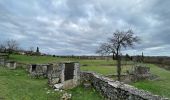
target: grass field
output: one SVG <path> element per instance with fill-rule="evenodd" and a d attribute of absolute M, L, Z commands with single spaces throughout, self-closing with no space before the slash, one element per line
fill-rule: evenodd
<path fill-rule="evenodd" d="M 101 60 L 88 60 L 70 59 L 53 57 L 47 56 L 49 57 L 43 56 L 39 57 L 33 56 L 13 55 L 11 55 L 11 58 L 14 60 L 24 63 L 47 63 L 51 62 L 68 61 L 79 61 L 81 65 L 81 70 L 89 71 L 93 71 L 104 75 L 111 74 L 115 74 L 116 70 L 115 61 L 109 60 L 111 61 Z M 159 80 L 146 81 L 142 81 L 131 84 L 141 89 L 147 90 L 155 94 L 156 94 L 170 98 L 170 72 L 164 69 L 160 68 L 155 65 L 151 64 L 146 64 L 147 67 L 148 65 L 151 69 L 151 72 L 154 74 L 159 76 Z M 38 96 L 39 95 L 40 96 L 43 94 L 42 98 L 47 98 L 48 95 L 46 95 L 43 89 L 45 88 L 46 84 L 46 80 L 41 80 L 29 79 L 29 77 L 28 76 L 24 74 L 23 70 L 16 70 L 17 73 L 21 73 L 20 76 L 15 76 L 18 77 L 22 77 L 14 80 L 16 80 L 15 82 L 23 84 L 30 84 L 25 86 L 26 90 L 26 91 L 30 92 L 34 92 L 35 93 L 30 93 L 28 98 L 32 96 L 33 97 L 37 97 L 32 95 L 34 95 L 34 94 Z M 81 90 L 84 88 L 79 87 L 74 90 L 74 89 L 69 92 L 71 92 L 75 95 L 76 95 L 73 100 L 94 100 L 91 98 L 98 97 L 100 98 L 100 96 L 92 90 L 92 94 L 88 93 L 90 92 L 88 91 Z M 13 90 L 9 89 L 8 90 L 8 86 L 18 86 L 13 84 L 15 83 L 10 82 L 12 80 L 6 76 L 0 75 L 0 77 L 2 77 L 0 81 L 1 82 L 4 80 L 10 81 L 8 82 L 12 83 L 9 85 L 5 85 L 5 83 L 1 83 L 0 84 L 0 88 L 2 87 L 3 90 L 0 90 L 0 93 L 5 93 L 2 91 L 6 91 L 6 93 Z M 77 96 L 79 92 L 81 96 L 87 96 L 88 99 L 81 99 L 77 97 Z M 129 65 L 125 66 L 123 66 L 123 72 L 132 67 Z M 13 96 L 14 97 L 22 91 L 21 87 L 17 87 L 19 90 L 17 90 L 16 95 L 14 93 Z M 35 87 L 39 88 L 37 89 L 28 91 L 30 90 L 28 89 L 34 89 L 34 85 L 32 84 L 35 84 Z M 13 79 L 14 76 L 11 75 L 11 79 Z M 53 94 L 49 97 L 53 98 Z M 26 80 L 25 81 L 25 82 L 22 81 Z M 3 94 L 4 96 L 6 95 L 4 94 Z M 94 97 L 92 95 L 93 93 Z M 25 93 L 26 94 L 27 92 L 25 92 Z M 3 88 L 4 86 L 4 90 Z"/>
<path fill-rule="evenodd" d="M 109 61 L 103 60 L 88 60 L 68 58 L 60 58 L 49 56 L 32 56 L 16 55 L 11 55 L 10 57 L 11 59 L 16 61 L 19 62 L 28 64 L 33 63 L 50 63 L 54 62 L 69 61 L 76 61 L 80 62 L 81 66 L 81 70 L 88 71 L 93 71 L 104 75 L 111 74 L 115 74 L 116 72 L 116 65 L 115 67 L 116 61 L 110 60 Z M 122 69 L 124 73 L 127 69 L 131 68 L 131 66 L 123 66 L 123 68 Z"/>
<path fill-rule="evenodd" d="M 10 59 L 15 60 L 15 61 L 28 64 L 33 63 L 46 63 L 59 62 L 65 60 L 74 60 L 74 59 L 60 58 L 49 56 L 32 56 L 18 55 L 10 55 Z"/>
<path fill-rule="evenodd" d="M 0 98 L 4 98 L 4 100 L 53 100 L 60 96 L 59 95 L 58 93 L 48 94 L 46 93 L 47 91 L 48 90 L 52 91 L 52 89 L 49 89 L 47 86 L 47 80 L 45 79 L 31 79 L 26 73 L 23 69 L 11 70 L 1 67 L 0 68 Z"/>
<path fill-rule="evenodd" d="M 0 100 L 60 100 L 60 98 L 62 95 L 62 93 L 54 91 L 54 89 L 49 88 L 47 84 L 47 80 L 45 79 L 31 79 L 28 75 L 23 69 L 11 70 L 1 67 L 0 68 Z M 98 92 L 97 92 L 93 89 L 86 89 L 80 86 L 79 87 L 72 89 L 66 92 L 73 94 L 72 95 L 72 100 L 102 100 L 102 98 L 99 94 Z M 48 92 L 50 93 L 47 93 Z"/>

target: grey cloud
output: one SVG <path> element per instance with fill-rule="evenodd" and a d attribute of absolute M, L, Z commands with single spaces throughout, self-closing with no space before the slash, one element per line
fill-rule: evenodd
<path fill-rule="evenodd" d="M 106 41 L 112 34 L 116 29 L 125 30 L 129 28 L 133 28 L 136 35 L 140 36 L 142 40 L 141 44 L 136 45 L 134 49 L 130 49 L 130 48 L 123 50 L 123 53 L 129 53 L 133 54 L 132 51 L 140 54 L 143 50 L 149 55 L 164 55 L 170 51 L 166 51 L 170 48 L 169 44 L 170 42 L 170 29 L 169 25 L 170 11 L 168 7 L 170 3 L 168 0 L 163 1 L 159 0 L 135 0 L 108 0 L 104 1 L 100 0 L 61 0 L 36 0 L 38 1 L 30 0 L 20 0 L 17 2 L 13 0 L 0 0 L 0 35 L 1 35 L 0 39 L 3 41 L 10 38 L 13 38 L 18 40 L 23 48 L 28 48 L 31 46 L 40 46 L 41 50 L 44 52 L 55 54 L 62 54 L 69 55 L 75 54 L 77 55 L 94 54 L 97 47 L 99 43 Z"/>

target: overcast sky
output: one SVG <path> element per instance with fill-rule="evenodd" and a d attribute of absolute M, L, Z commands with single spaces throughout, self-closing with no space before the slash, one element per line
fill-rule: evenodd
<path fill-rule="evenodd" d="M 110 37 L 114 31 L 118 29 L 121 30 L 133 29 L 136 35 L 140 37 L 142 41 L 141 44 L 137 45 L 132 49 L 128 48 L 125 50 L 123 50 L 123 53 L 128 53 L 132 55 L 139 54 L 143 51 L 145 55 L 159 55 L 170 56 L 170 0 L 0 0 L 0 42 L 11 39 L 17 40 L 22 48 L 27 49 L 38 46 L 41 52 L 59 55 L 89 55 L 94 54 L 99 44 L 106 41 L 108 37 Z"/>

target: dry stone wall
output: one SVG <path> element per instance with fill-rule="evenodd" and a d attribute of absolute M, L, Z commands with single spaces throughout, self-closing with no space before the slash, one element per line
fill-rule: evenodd
<path fill-rule="evenodd" d="M 106 98 L 109 100 L 170 100 L 167 98 L 163 98 L 157 95 L 153 95 L 152 93 L 142 90 L 140 90 L 134 87 L 127 84 L 121 83 L 123 82 L 115 81 L 114 81 L 101 75 L 96 74 L 92 72 L 81 72 L 81 81 L 84 82 L 91 82 L 92 86 L 98 91 Z"/>
<path fill-rule="evenodd" d="M 80 66 L 78 62 L 60 62 L 62 63 L 54 64 L 52 65 L 47 68 L 48 70 L 47 69 L 48 79 L 48 83 L 51 87 L 52 86 L 56 85 L 57 86 L 56 84 L 61 84 L 64 86 L 61 88 L 65 89 L 69 89 L 74 87 L 78 85 L 79 85 L 80 81 Z M 70 69 L 71 67 L 72 71 Z"/>
<path fill-rule="evenodd" d="M 63 76 L 63 71 L 64 69 L 63 64 L 54 64 L 50 65 L 47 69 L 47 70 L 48 84 L 53 85 L 58 83 L 62 83 L 64 81 Z"/>
<path fill-rule="evenodd" d="M 4 58 L 0 58 L 0 65 L 5 66 L 5 59 Z"/>
<path fill-rule="evenodd" d="M 17 65 L 15 61 L 7 61 L 6 64 L 7 68 L 12 69 L 16 69 Z"/>
<path fill-rule="evenodd" d="M 38 77 L 36 78 L 42 77 L 46 77 L 47 75 L 46 76 L 47 72 L 47 67 L 50 65 L 48 64 L 32 64 L 28 65 L 29 70 L 28 68 L 28 70 L 31 76 L 34 77 Z"/>

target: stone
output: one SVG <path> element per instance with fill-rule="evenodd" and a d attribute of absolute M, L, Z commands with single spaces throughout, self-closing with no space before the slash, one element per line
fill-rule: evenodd
<path fill-rule="evenodd" d="M 14 61 L 7 61 L 6 64 L 7 68 L 12 69 L 16 69 L 16 62 Z"/>
<path fill-rule="evenodd" d="M 0 65 L 5 66 L 5 59 L 0 57 Z"/>
<path fill-rule="evenodd" d="M 134 68 L 134 72 L 132 73 L 136 74 L 140 74 L 141 75 L 146 74 L 150 74 L 150 68 L 148 67 L 143 66 L 139 65 L 138 65 Z"/>
<path fill-rule="evenodd" d="M 52 80 L 52 84 L 59 83 L 59 78 L 53 78 Z"/>
<path fill-rule="evenodd" d="M 48 82 L 49 86 L 53 87 L 54 85 L 62 83 L 63 84 L 62 88 L 65 89 L 69 89 L 74 87 L 80 84 L 80 64 L 77 62 L 59 62 L 59 63 L 43 64 L 31 64 L 28 66 L 28 70 L 26 71 L 29 71 L 31 77 L 36 78 L 42 77 L 44 78 L 48 78 Z"/>
<path fill-rule="evenodd" d="M 128 74 L 126 78 L 129 78 L 124 80 L 126 81 L 124 82 L 128 82 L 127 83 L 131 81 L 134 82 L 142 80 L 147 80 L 151 79 L 153 75 L 150 73 L 150 68 L 145 66 L 140 65 L 136 65 L 138 66 L 134 67 L 134 69 L 130 71 L 128 71 L 128 73 L 126 74 Z"/>
<path fill-rule="evenodd" d="M 87 82 L 83 83 L 83 84 L 85 88 L 90 88 L 91 87 L 91 83 L 90 82 Z"/>
<path fill-rule="evenodd" d="M 72 95 L 68 93 L 64 93 L 62 97 L 61 96 L 61 100 L 71 100 L 71 97 Z"/>
<path fill-rule="evenodd" d="M 52 86 L 55 84 L 62 83 L 63 85 L 63 89 L 69 89 L 74 87 L 78 85 L 79 85 L 80 81 L 79 83 L 80 79 L 80 66 L 78 62 L 59 62 L 61 63 L 53 64 L 48 68 L 47 69 L 48 83 L 51 87 Z"/>
<path fill-rule="evenodd" d="M 38 78 L 41 77 L 46 77 L 47 75 L 47 66 L 49 66 L 49 64 L 31 64 L 27 67 L 30 68 L 28 70 L 31 76 L 34 77 Z"/>
<path fill-rule="evenodd" d="M 56 89 L 62 89 L 63 85 L 62 83 L 58 84 L 55 84 L 54 87 Z"/>

